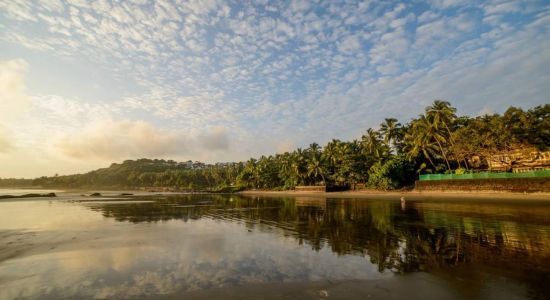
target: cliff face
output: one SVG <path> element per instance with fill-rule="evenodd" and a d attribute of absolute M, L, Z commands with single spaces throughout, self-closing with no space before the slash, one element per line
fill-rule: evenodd
<path fill-rule="evenodd" d="M 550 151 L 540 152 L 542 151 L 523 151 L 517 150 L 509 153 L 505 153 L 498 155 L 492 155 L 487 158 L 488 169 L 495 171 L 511 171 L 515 173 L 519 173 L 529 171 L 550 169 Z"/>

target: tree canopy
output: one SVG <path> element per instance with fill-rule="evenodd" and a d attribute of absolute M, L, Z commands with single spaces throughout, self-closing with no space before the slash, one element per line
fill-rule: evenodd
<path fill-rule="evenodd" d="M 333 139 L 324 146 L 312 142 L 306 149 L 299 148 L 294 151 L 252 158 L 244 162 L 205 164 L 180 163 L 170 160 L 148 159 L 129 160 L 87 173 L 63 176 L 42 177 L 34 179 L 0 179 L 0 186 L 29 186 L 74 188 L 95 187 L 118 188 L 167 187 L 182 190 L 224 190 L 228 188 L 251 189 L 291 189 L 298 185 L 319 185 L 353 187 L 358 183 L 363 183 L 372 188 L 385 189 L 394 189 L 412 184 L 420 173 L 447 173 L 482 170 L 488 169 L 488 158 L 498 154 L 509 154 L 517 151 L 528 153 L 547 151 L 550 144 L 550 105 L 537 106 L 528 110 L 511 107 L 503 114 L 489 114 L 475 117 L 457 116 L 457 111 L 448 101 L 436 100 L 420 115 L 404 125 L 394 118 L 386 118 L 378 129 L 368 128 L 359 140 L 345 141 Z"/>

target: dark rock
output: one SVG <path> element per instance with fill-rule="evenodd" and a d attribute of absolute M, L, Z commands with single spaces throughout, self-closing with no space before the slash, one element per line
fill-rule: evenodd
<path fill-rule="evenodd" d="M 56 194 L 54 193 L 41 194 L 33 193 L 28 193 L 30 194 L 16 195 L 17 196 L 11 195 L 0 195 L 0 199 L 23 198 L 27 198 L 44 197 L 56 197 Z"/>

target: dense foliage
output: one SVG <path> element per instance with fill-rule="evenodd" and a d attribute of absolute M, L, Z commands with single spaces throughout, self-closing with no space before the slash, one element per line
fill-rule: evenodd
<path fill-rule="evenodd" d="M 393 118 L 387 118 L 377 130 L 369 128 L 359 140 L 348 141 L 332 140 L 323 147 L 315 143 L 305 149 L 299 148 L 292 152 L 260 157 L 237 163 L 220 163 L 212 165 L 178 163 L 174 161 L 144 159 L 130 160 L 84 174 L 64 176 L 44 177 L 31 180 L 15 179 L 0 179 L 0 186 L 28 186 L 76 188 L 81 187 L 109 187 L 116 188 L 165 187 L 188 190 L 231 190 L 243 188 L 270 189 L 290 189 L 298 185 L 310 185 L 325 184 L 329 186 L 354 187 L 360 182 L 370 188 L 393 189 L 410 185 L 419 173 L 460 173 L 488 169 L 487 158 L 499 154 L 508 154 L 520 151 L 527 153 L 546 151 L 550 144 L 550 105 L 538 106 L 526 111 L 512 106 L 503 115 L 495 114 L 476 117 L 457 117 L 455 108 L 445 101 L 437 100 L 418 117 L 403 125 Z M 511 170 L 514 161 L 507 161 Z"/>

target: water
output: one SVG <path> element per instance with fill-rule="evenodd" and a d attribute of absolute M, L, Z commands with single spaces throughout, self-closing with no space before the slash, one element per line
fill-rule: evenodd
<path fill-rule="evenodd" d="M 117 198 L 92 198 L 64 196 L 57 200 L 0 201 L 0 299 L 82 299 L 86 298 L 179 299 L 232 299 L 364 299 L 368 298 L 449 299 L 543 299 L 550 294 L 550 204 L 545 202 L 482 200 L 442 200 L 411 199 L 402 204 L 399 200 L 249 197 L 230 195 L 166 195 Z"/>
<path fill-rule="evenodd" d="M 0 188 L 0 195 L 11 195 L 16 196 L 34 193 L 36 194 L 40 194 L 57 193 L 62 192 L 61 190 L 45 189 L 12 189 Z"/>

